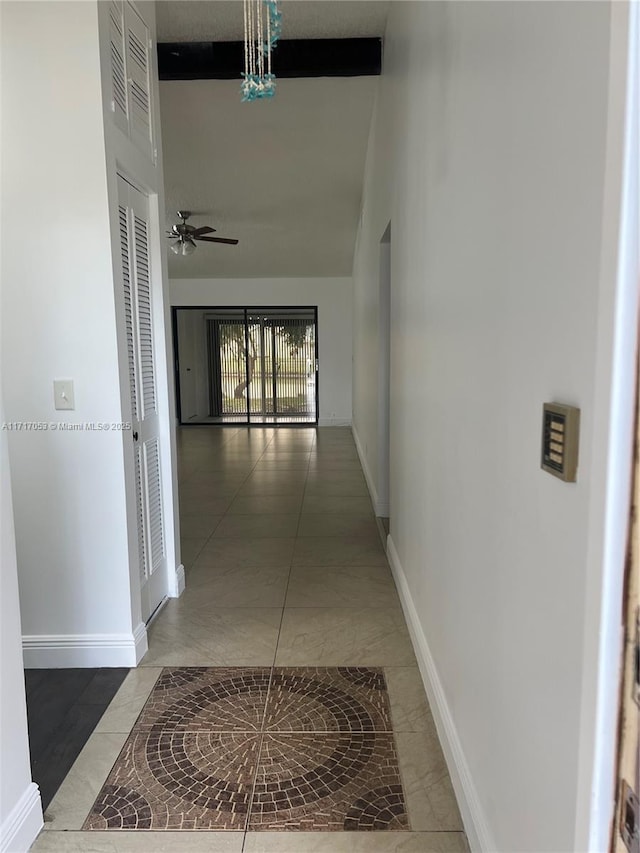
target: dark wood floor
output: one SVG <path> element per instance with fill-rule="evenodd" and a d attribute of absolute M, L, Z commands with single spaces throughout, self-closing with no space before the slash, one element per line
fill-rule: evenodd
<path fill-rule="evenodd" d="M 43 808 L 47 807 L 129 671 L 125 668 L 79 669 L 26 670 L 25 675 L 31 763 L 33 780 L 40 786 Z"/>

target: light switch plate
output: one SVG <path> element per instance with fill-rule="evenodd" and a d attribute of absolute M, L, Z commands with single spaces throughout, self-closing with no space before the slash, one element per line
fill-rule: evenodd
<path fill-rule="evenodd" d="M 62 380 L 54 380 L 54 404 L 56 410 L 74 410 L 75 406 L 74 399 L 74 395 L 73 380 L 68 379 Z"/>
<path fill-rule="evenodd" d="M 555 403 L 544 403 L 543 408 L 541 468 L 566 482 L 576 482 L 577 474 L 580 419 L 580 410 L 576 407 Z"/>

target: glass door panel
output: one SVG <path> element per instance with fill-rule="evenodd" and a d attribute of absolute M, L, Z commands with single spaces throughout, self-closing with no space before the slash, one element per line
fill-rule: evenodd
<path fill-rule="evenodd" d="M 248 417 L 246 391 L 247 381 L 247 357 L 245 339 L 246 335 L 244 311 L 236 309 L 232 311 L 217 310 L 204 312 L 204 321 L 207 331 L 208 367 L 207 382 L 209 389 L 209 405 L 208 420 L 219 423 L 248 423 Z"/>
<path fill-rule="evenodd" d="M 315 308 L 266 308 L 176 308 L 174 319 L 175 350 L 177 355 L 176 371 L 181 423 L 240 424 L 317 423 L 317 313 Z"/>
<path fill-rule="evenodd" d="M 316 359 L 315 318 L 307 316 L 285 316 L 271 319 L 271 333 L 273 357 L 275 368 L 273 375 L 273 414 L 282 419 L 316 420 Z"/>

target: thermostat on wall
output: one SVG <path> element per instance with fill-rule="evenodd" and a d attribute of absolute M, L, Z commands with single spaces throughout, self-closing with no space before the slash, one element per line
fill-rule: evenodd
<path fill-rule="evenodd" d="M 542 453 L 541 465 L 542 469 L 567 482 L 575 482 L 577 473 L 579 434 L 580 410 L 574 407 L 553 403 L 544 403 L 543 408 L 543 420 Z"/>

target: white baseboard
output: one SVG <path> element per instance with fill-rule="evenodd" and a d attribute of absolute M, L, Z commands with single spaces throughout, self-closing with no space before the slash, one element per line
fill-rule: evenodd
<path fill-rule="evenodd" d="M 146 626 L 141 622 L 131 634 L 34 635 L 22 635 L 22 643 L 24 664 L 25 668 L 72 668 L 95 667 L 135 667 L 147 650 Z"/>
<path fill-rule="evenodd" d="M 472 853 L 490 853 L 497 849 L 478 796 L 446 698 L 433 657 L 419 619 L 399 557 L 391 536 L 387 540 L 387 552 L 409 630 L 421 674 L 456 795 L 466 833 Z"/>
<path fill-rule="evenodd" d="M 181 596 L 185 589 L 185 572 L 184 565 L 180 564 L 173 573 L 170 573 L 168 596 L 172 598 L 177 598 Z"/>
<path fill-rule="evenodd" d="M 133 635 L 135 646 L 135 665 L 137 665 L 148 651 L 148 645 L 147 626 L 142 622 L 140 622 L 134 631 Z"/>
<path fill-rule="evenodd" d="M 7 816 L 0 827 L 0 853 L 27 853 L 43 826 L 43 817 L 40 793 L 37 785 L 31 782 L 27 787 L 15 806 Z"/>
<path fill-rule="evenodd" d="M 369 468 L 366 456 L 356 429 L 352 424 L 352 432 L 361 465 L 365 478 L 376 516 L 385 517 L 378 510 L 378 496 L 376 486 Z"/>
<path fill-rule="evenodd" d="M 375 505 L 376 515 L 382 518 L 390 518 L 390 507 L 389 503 L 378 500 Z"/>
<path fill-rule="evenodd" d="M 318 427 L 347 427 L 351 426 L 351 419 L 333 418 L 319 418 L 318 423 Z"/>

